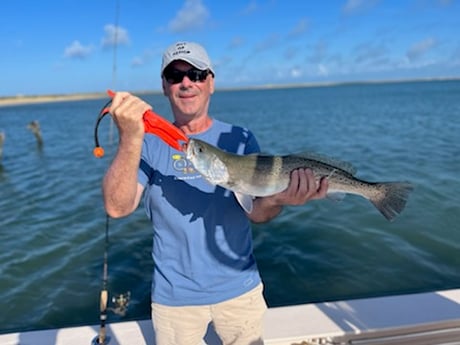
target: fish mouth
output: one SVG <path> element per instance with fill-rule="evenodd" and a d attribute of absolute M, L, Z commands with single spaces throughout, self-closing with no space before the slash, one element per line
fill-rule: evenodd
<path fill-rule="evenodd" d="M 187 142 L 183 144 L 182 145 L 182 149 L 185 154 L 187 159 L 190 160 L 192 159 L 194 155 L 194 150 L 193 145 L 191 142 Z"/>

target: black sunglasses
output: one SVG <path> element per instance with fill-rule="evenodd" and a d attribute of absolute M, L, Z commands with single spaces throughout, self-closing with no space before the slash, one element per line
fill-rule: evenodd
<path fill-rule="evenodd" d="M 207 76 L 213 73 L 208 70 L 201 70 L 194 68 L 192 68 L 186 71 L 182 71 L 174 68 L 168 68 L 164 70 L 163 75 L 167 82 L 171 84 L 181 83 L 184 77 L 187 76 L 193 83 L 198 81 L 202 82 L 206 80 Z"/>

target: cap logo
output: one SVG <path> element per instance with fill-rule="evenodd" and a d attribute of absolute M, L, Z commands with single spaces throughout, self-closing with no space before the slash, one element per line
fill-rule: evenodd
<path fill-rule="evenodd" d="M 172 56 L 176 56 L 182 54 L 190 54 L 191 52 L 191 51 L 186 49 L 186 44 L 184 43 L 180 43 L 176 44 L 176 52 L 175 50 L 172 54 Z"/>
<path fill-rule="evenodd" d="M 189 54 L 191 53 L 190 50 L 180 50 L 173 52 L 172 56 L 175 56 L 181 54 Z"/>

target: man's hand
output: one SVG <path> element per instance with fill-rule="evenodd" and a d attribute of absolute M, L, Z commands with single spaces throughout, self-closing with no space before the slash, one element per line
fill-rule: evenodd
<path fill-rule="evenodd" d="M 141 99 L 127 92 L 117 92 L 114 96 L 109 110 L 120 132 L 120 137 L 125 135 L 132 136 L 143 136 L 144 132 L 143 116 L 146 111 L 152 109 L 152 107 Z"/>
<path fill-rule="evenodd" d="M 328 182 L 327 178 L 323 178 L 319 181 L 317 181 L 311 169 L 304 169 L 300 168 L 293 171 L 292 170 L 290 182 L 286 190 L 277 194 L 272 196 L 279 205 L 302 205 L 311 200 L 313 200 L 325 198 L 328 188 Z"/>
<path fill-rule="evenodd" d="M 286 190 L 274 195 L 255 199 L 253 211 L 248 216 L 251 221 L 258 223 L 267 222 L 277 216 L 285 205 L 302 205 L 311 200 L 321 199 L 326 196 L 328 188 L 328 180 L 324 176 L 318 183 L 311 169 L 297 169 L 291 172 L 290 182 Z"/>

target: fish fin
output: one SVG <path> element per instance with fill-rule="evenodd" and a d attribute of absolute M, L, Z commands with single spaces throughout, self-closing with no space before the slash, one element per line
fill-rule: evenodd
<path fill-rule="evenodd" d="M 234 194 L 237 200 L 240 205 L 244 210 L 247 213 L 251 213 L 253 209 L 253 199 L 251 196 L 244 194 L 236 192 L 234 192 Z"/>
<path fill-rule="evenodd" d="M 346 194 L 347 193 L 339 192 L 328 192 L 327 194 L 327 198 L 330 200 L 337 202 L 339 202 L 343 200 L 345 198 Z"/>
<path fill-rule="evenodd" d="M 356 174 L 357 170 L 351 163 L 335 158 L 320 154 L 314 152 L 310 152 L 309 151 L 305 152 L 299 153 L 295 155 L 306 159 L 319 161 L 319 162 L 338 168 L 347 172 L 352 175 Z"/>
<path fill-rule="evenodd" d="M 414 189 L 413 185 L 407 182 L 387 182 L 385 183 L 377 183 L 376 185 L 380 192 L 372 196 L 370 200 L 373 204 L 382 214 L 387 220 L 392 221 L 397 215 L 401 213 L 405 206 L 410 192 Z"/>

